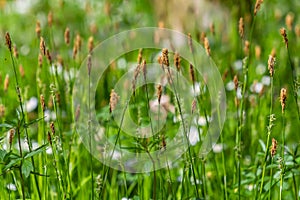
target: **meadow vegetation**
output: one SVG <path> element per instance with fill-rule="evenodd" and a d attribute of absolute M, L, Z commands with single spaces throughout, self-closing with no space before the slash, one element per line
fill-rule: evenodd
<path fill-rule="evenodd" d="M 211 4 L 223 8 L 222 13 L 226 13 L 226 24 L 222 18 L 214 18 L 213 10 L 207 15 L 199 15 L 192 2 L 188 2 L 186 15 L 178 10 L 157 13 L 162 8 L 150 0 L 138 1 L 107 0 L 103 1 L 79 1 L 64 0 L 42 1 L 37 0 L 28 5 L 19 1 L 0 1 L 0 161 L 0 199 L 207 199 L 300 199 L 300 193 L 300 82 L 300 1 L 255 0 L 247 1 L 212 1 Z M 108 167 L 91 155 L 89 147 L 84 146 L 75 126 L 76 122 L 83 114 L 80 106 L 73 106 L 73 87 L 76 82 L 79 68 L 87 61 L 87 70 L 91 70 L 89 63 L 97 44 L 122 31 L 148 26 L 175 29 L 179 25 L 173 24 L 177 11 L 180 16 L 181 31 L 189 38 L 186 42 L 193 54 L 192 42 L 197 42 L 202 45 L 207 56 L 214 61 L 222 77 L 226 93 L 226 118 L 220 137 L 206 157 L 199 152 L 204 138 L 210 125 L 212 108 L 207 85 L 211 80 L 195 75 L 194 66 L 171 49 L 136 49 L 113 60 L 104 72 L 98 83 L 95 99 L 96 116 L 110 142 L 128 151 L 138 153 L 165 150 L 178 131 L 182 131 L 189 142 L 187 150 L 182 156 L 168 167 L 145 173 L 130 173 Z M 138 126 L 151 125 L 152 132 L 160 125 L 162 116 L 167 120 L 158 134 L 148 138 L 139 138 L 125 134 L 114 119 L 114 112 L 119 104 L 118 99 L 127 93 L 131 94 L 126 105 L 122 108 L 129 111 L 129 115 L 123 115 L 122 122 L 129 116 Z M 152 84 L 136 87 L 137 81 L 147 81 L 148 63 L 155 63 L 161 66 L 161 84 Z M 114 87 L 118 80 L 131 69 L 133 75 L 126 83 L 124 93 L 116 93 Z M 185 76 L 191 88 L 184 94 L 176 93 L 178 76 Z M 192 95 L 188 110 L 184 109 L 181 98 L 185 95 Z M 164 7 L 173 6 L 176 2 L 162 1 Z M 189 120 L 185 119 L 185 114 L 191 112 L 193 117 Z M 89 137 L 90 149 L 94 138 Z M 151 112 L 157 113 L 154 118 L 150 117 Z M 143 134 L 136 128 L 136 134 Z M 97 149 L 100 154 L 103 149 Z"/>

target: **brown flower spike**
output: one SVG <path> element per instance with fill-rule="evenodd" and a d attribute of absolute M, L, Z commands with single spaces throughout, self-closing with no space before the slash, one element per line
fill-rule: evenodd
<path fill-rule="evenodd" d="M 243 38 L 244 40 L 244 19 L 241 17 L 239 21 L 239 34 L 242 40 Z"/>
<path fill-rule="evenodd" d="M 64 39 L 66 44 L 69 45 L 70 43 L 70 29 L 67 27 L 64 33 Z"/>
<path fill-rule="evenodd" d="M 256 15 L 260 8 L 262 3 L 263 3 L 263 0 L 256 0 L 256 2 L 254 10 L 254 15 Z"/>
<path fill-rule="evenodd" d="M 165 66 L 169 67 L 169 62 L 168 53 L 168 49 L 166 48 L 165 47 L 162 51 L 161 61 L 163 65 L 167 65 Z"/>
<path fill-rule="evenodd" d="M 45 100 L 43 95 L 42 94 L 40 96 L 40 100 L 41 106 L 43 113 L 45 110 Z"/>
<path fill-rule="evenodd" d="M 43 56 L 47 55 L 46 54 L 46 45 L 43 37 L 40 37 L 40 51 Z"/>
<path fill-rule="evenodd" d="M 204 45 L 207 55 L 210 56 L 211 54 L 210 46 L 209 41 L 207 37 L 205 37 L 204 40 Z"/>
<path fill-rule="evenodd" d="M 12 45 L 11 38 L 9 32 L 6 32 L 5 36 L 6 44 L 10 52 L 12 52 Z"/>
<path fill-rule="evenodd" d="M 116 92 L 112 89 L 110 95 L 110 113 L 112 113 L 113 109 L 114 111 L 118 102 L 119 97 L 118 96 Z"/>
<path fill-rule="evenodd" d="M 288 47 L 288 40 L 286 32 L 286 29 L 285 28 L 281 28 L 280 31 L 281 36 L 282 36 L 285 43 L 286 47 Z"/>
<path fill-rule="evenodd" d="M 54 122 L 51 122 L 50 124 L 50 128 L 52 135 L 55 135 L 55 127 Z"/>
<path fill-rule="evenodd" d="M 286 106 L 287 93 L 287 90 L 284 88 L 282 88 L 280 94 L 280 101 L 282 109 L 282 112 L 283 114 Z"/>
<path fill-rule="evenodd" d="M 159 84 L 157 87 L 157 93 L 158 103 L 160 104 L 162 93 L 162 86 Z"/>
<path fill-rule="evenodd" d="M 277 147 L 277 143 L 276 139 L 272 138 L 272 144 L 270 152 L 271 154 L 272 159 L 276 153 Z"/>
<path fill-rule="evenodd" d="M 174 55 L 174 64 L 178 72 L 179 70 L 180 72 L 180 60 L 181 62 L 179 53 L 176 52 Z"/>
<path fill-rule="evenodd" d="M 269 54 L 268 65 L 268 69 L 271 77 L 273 77 L 274 73 L 274 65 L 275 67 L 276 58 L 271 54 L 270 56 Z"/>

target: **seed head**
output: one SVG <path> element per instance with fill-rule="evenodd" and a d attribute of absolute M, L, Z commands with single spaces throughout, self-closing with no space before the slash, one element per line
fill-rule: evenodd
<path fill-rule="evenodd" d="M 67 27 L 65 30 L 64 35 L 64 39 L 66 44 L 69 45 L 70 43 L 70 29 Z"/>
<path fill-rule="evenodd" d="M 247 55 L 249 55 L 250 47 L 250 43 L 247 39 L 244 44 L 244 51 L 245 55 L 249 56 Z"/>
<path fill-rule="evenodd" d="M 286 32 L 286 29 L 285 28 L 281 28 L 280 31 L 281 36 L 282 36 L 285 43 L 286 47 L 288 47 L 288 40 Z"/>
<path fill-rule="evenodd" d="M 271 77 L 273 77 L 274 73 L 274 67 L 276 62 L 276 58 L 274 56 L 270 55 L 269 54 L 268 65 L 268 69 Z"/>
<path fill-rule="evenodd" d="M 256 0 L 256 2 L 254 10 L 254 15 L 256 15 L 260 8 L 262 3 L 263 3 L 263 0 Z"/>
<path fill-rule="evenodd" d="M 204 45 L 207 55 L 210 56 L 211 54 L 210 46 L 209 41 L 207 37 L 205 37 L 204 40 Z"/>
<path fill-rule="evenodd" d="M 46 56 L 46 45 L 43 37 L 40 37 L 40 51 L 43 56 Z"/>
<path fill-rule="evenodd" d="M 110 95 L 110 113 L 114 112 L 112 111 L 115 110 L 116 106 L 118 102 L 119 97 L 116 92 L 112 89 Z"/>
<path fill-rule="evenodd" d="M 260 60 L 261 54 L 261 47 L 258 45 L 256 45 L 255 48 L 255 53 L 256 59 Z"/>
<path fill-rule="evenodd" d="M 11 149 L 12 142 L 15 134 L 15 129 L 10 129 L 9 132 L 9 143 Z"/>
<path fill-rule="evenodd" d="M 239 34 L 242 40 L 243 38 L 244 40 L 244 19 L 241 17 L 239 20 Z"/>
<path fill-rule="evenodd" d="M 45 108 L 45 100 L 43 95 L 41 93 L 40 98 L 41 107 L 44 114 Z"/>
<path fill-rule="evenodd" d="M 50 124 L 50 128 L 52 135 L 55 135 L 55 127 L 54 122 L 51 122 Z"/>
<path fill-rule="evenodd" d="M 16 59 L 18 59 L 19 53 L 18 55 L 18 50 L 16 46 L 17 45 L 14 45 L 13 50 L 13 54 Z"/>
<path fill-rule="evenodd" d="M 236 92 L 238 88 L 238 83 L 239 85 L 238 80 L 238 79 L 237 75 L 235 75 L 233 80 Z"/>
<path fill-rule="evenodd" d="M 179 70 L 180 72 L 180 57 L 179 53 L 176 52 L 174 55 L 174 64 L 178 72 Z"/>
<path fill-rule="evenodd" d="M 51 27 L 52 27 L 53 21 L 53 14 L 51 10 L 48 14 L 48 18 L 47 16 L 48 22 L 48 26 Z"/>
<path fill-rule="evenodd" d="M 168 68 L 169 66 L 169 61 L 168 54 L 168 50 L 169 49 L 165 48 L 162 50 L 162 54 L 161 58 L 162 64 L 167 66 Z"/>
<path fill-rule="evenodd" d="M 7 92 L 9 85 L 9 76 L 7 73 L 4 81 L 4 91 Z"/>
<path fill-rule="evenodd" d="M 190 64 L 189 72 L 190 76 L 191 79 L 193 84 L 195 83 L 195 76 L 194 69 L 192 64 Z"/>
<path fill-rule="evenodd" d="M 12 52 L 12 45 L 11 38 L 9 32 L 6 32 L 5 36 L 6 44 L 10 52 Z"/>
<path fill-rule="evenodd" d="M 88 40 L 88 49 L 89 53 L 91 53 L 93 49 L 94 45 L 94 40 L 92 36 L 90 36 Z"/>
<path fill-rule="evenodd" d="M 78 52 L 77 45 L 74 45 L 73 48 L 73 59 L 75 60 L 77 53 Z"/>
<path fill-rule="evenodd" d="M 39 20 L 38 22 L 37 20 L 36 25 L 35 31 L 37 35 L 37 38 L 40 38 L 41 34 L 41 28 Z"/>
<path fill-rule="evenodd" d="M 2 104 L 0 104 L 0 118 L 4 117 L 5 115 L 5 110 L 6 110 L 4 105 Z"/>
<path fill-rule="evenodd" d="M 289 30 L 291 31 L 293 26 L 294 18 L 294 14 L 292 13 L 288 13 L 285 19 L 285 22 L 288 29 Z"/>
<path fill-rule="evenodd" d="M 158 103 L 160 104 L 162 93 L 162 86 L 159 84 L 157 87 L 157 93 Z"/>
<path fill-rule="evenodd" d="M 280 101 L 282 109 L 282 112 L 283 114 L 286 106 L 287 93 L 287 90 L 284 88 L 282 88 L 280 94 Z"/>
<path fill-rule="evenodd" d="M 75 43 L 77 47 L 77 49 L 79 52 L 81 49 L 82 42 L 81 37 L 77 32 L 76 39 Z"/>
<path fill-rule="evenodd" d="M 272 159 L 276 153 L 277 147 L 277 143 L 276 139 L 272 138 L 272 145 L 270 151 Z"/>

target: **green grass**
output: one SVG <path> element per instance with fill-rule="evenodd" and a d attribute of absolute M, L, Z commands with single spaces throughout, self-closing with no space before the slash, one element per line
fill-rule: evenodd
<path fill-rule="evenodd" d="M 94 130 L 89 126 L 91 113 L 80 113 L 81 108 L 75 107 L 73 86 L 76 82 L 76 73 L 89 55 L 89 38 L 93 37 L 93 46 L 122 31 L 141 27 L 156 26 L 163 21 L 165 27 L 176 30 L 176 27 L 169 18 L 174 14 L 166 12 L 162 15 L 156 13 L 160 5 L 147 1 L 84 1 L 53 0 L 55 1 L 37 1 L 24 14 L 16 5 L 14 0 L 0 3 L 0 186 L 0 199 L 204 199 L 300 199 L 300 154 L 298 149 L 300 144 L 299 102 L 300 48 L 300 4 L 294 1 L 280 2 L 271 0 L 263 2 L 255 17 L 253 13 L 255 2 L 234 1 L 214 2 L 231 11 L 223 17 L 229 19 L 225 24 L 222 19 L 211 17 L 215 29 L 213 34 L 209 27 L 202 27 L 202 18 L 193 12 L 193 3 L 188 14 L 181 16 L 179 22 L 183 24 L 185 34 L 191 33 L 192 38 L 204 46 L 200 36 L 204 32 L 210 44 L 211 57 L 216 64 L 222 77 L 226 93 L 226 120 L 220 137 L 216 145 L 204 158 L 199 150 L 210 125 L 211 112 L 214 111 L 210 102 L 210 94 L 206 85 L 210 81 L 196 73 L 195 80 L 190 79 L 190 63 L 182 57 L 180 73 L 174 66 L 174 53 L 169 49 L 169 71 L 164 62 L 165 71 L 162 67 L 159 76 L 165 77 L 166 84 L 162 86 L 162 101 L 155 117 L 150 117 L 150 111 L 157 102 L 157 84 L 148 84 L 134 89 L 135 93 L 131 95 L 133 84 L 148 82 L 142 67 L 137 61 L 140 50 L 136 49 L 113 60 L 104 72 L 96 88 L 95 105 L 89 105 L 89 109 L 95 107 L 97 120 L 103 128 L 105 135 L 111 143 L 132 153 L 144 153 L 149 156 L 148 163 L 151 167 L 157 167 L 151 153 L 155 151 L 163 152 L 181 130 L 185 135 L 193 131 L 199 139 L 196 145 L 189 144 L 186 151 L 179 159 L 156 171 L 141 173 L 130 173 L 108 167 L 99 161 L 88 152 L 98 144 L 91 137 L 85 138 L 90 146 L 84 146 L 75 124 L 80 116 L 88 116 L 86 120 L 89 136 Z M 117 95 L 121 97 L 128 96 L 127 102 L 117 103 L 117 107 L 127 110 L 129 114 L 121 114 L 121 123 L 115 111 L 110 112 L 110 94 L 119 80 L 130 70 L 140 69 L 137 80 L 132 76 Z M 152 135 L 160 127 L 158 134 L 148 138 L 140 138 L 125 134 L 121 127 L 127 123 L 130 118 L 138 127 L 149 126 Z M 197 102 L 192 117 L 201 122 L 197 124 L 185 116 L 192 108 L 192 103 L 182 102 L 187 93 L 181 94 L 178 79 L 181 75 L 185 77 L 195 98 L 191 95 L 190 99 Z M 144 48 L 141 56 L 149 63 L 156 63 L 162 49 L 150 49 Z M 41 34 L 52 58 L 43 55 L 38 62 L 40 51 L 40 39 L 35 31 L 37 20 L 41 26 Z M 275 74 L 271 78 L 268 68 L 268 58 L 274 48 L 276 53 Z M 18 49 L 18 56 L 7 48 L 5 36 L 8 31 L 13 45 Z M 284 112 L 280 101 L 280 90 L 286 87 L 287 95 Z M 244 18 L 244 39 L 239 36 L 238 24 L 240 17 Z M 77 35 L 81 36 L 81 48 L 77 47 L 77 53 L 75 57 L 73 51 Z M 279 32 L 282 27 L 287 30 L 288 48 Z M 65 44 L 64 33 L 67 27 L 70 29 L 70 44 Z M 271 157 L 272 137 L 277 140 L 276 153 Z M 48 25 L 47 18 L 50 10 L 53 14 L 52 26 Z M 286 15 L 293 16 L 291 27 L 286 22 Z M 249 53 L 244 52 L 246 40 L 250 42 Z M 115 159 L 111 156 L 105 160 L 109 163 L 116 163 Z M 235 87 L 233 80 L 235 75 L 239 79 Z M 106 149 L 97 148 L 98 156 Z M 42 107 L 41 94 L 44 99 L 45 111 Z M 85 101 L 90 103 L 93 96 L 88 96 Z M 141 134 L 141 130 L 137 128 L 132 132 Z M 110 153 L 120 152 L 117 147 Z M 164 4 L 171 7 L 175 3 Z M 120 164 L 119 169 L 126 168 Z M 5 88 L 7 80 L 10 84 Z M 166 120 L 162 126 L 164 116 Z"/>

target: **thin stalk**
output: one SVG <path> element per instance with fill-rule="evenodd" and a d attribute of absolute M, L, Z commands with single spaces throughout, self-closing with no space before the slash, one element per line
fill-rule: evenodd
<path fill-rule="evenodd" d="M 238 132 L 237 137 L 238 135 L 237 142 L 238 146 L 237 147 L 239 151 L 240 149 L 241 139 L 243 132 L 243 127 L 242 125 L 244 121 L 244 110 L 246 114 L 245 105 L 245 98 L 246 90 L 248 85 L 249 79 L 248 75 L 250 59 L 251 57 L 251 50 L 253 35 L 256 19 L 256 15 L 254 15 L 254 17 L 253 21 L 251 25 L 249 48 L 249 53 L 248 57 L 245 61 L 244 66 L 244 81 L 243 85 L 242 96 L 240 113 L 240 125 L 238 128 Z M 237 163 L 238 183 L 238 199 L 241 199 L 241 175 L 241 168 L 240 155 L 239 154 L 237 158 Z"/>
<path fill-rule="evenodd" d="M 228 199 L 227 194 L 228 194 L 227 189 L 227 176 L 225 162 L 224 148 L 221 154 L 222 158 L 222 165 L 224 177 L 223 177 L 224 193 L 224 199 L 226 200 Z M 220 140 L 223 146 L 224 143 L 222 134 L 220 134 Z"/>
<path fill-rule="evenodd" d="M 271 78 L 271 83 L 270 100 L 270 105 L 269 118 L 269 122 L 267 136 L 267 143 L 264 157 L 264 161 L 262 174 L 260 187 L 259 198 L 261 198 L 264 183 L 264 179 L 266 167 L 268 154 L 269 146 L 271 131 L 273 124 L 273 120 L 274 120 L 272 115 L 273 109 L 273 75 Z"/>
<path fill-rule="evenodd" d="M 94 184 L 93 167 L 93 163 L 92 148 L 92 144 L 91 127 L 91 106 L 90 102 L 91 98 L 90 89 L 91 79 L 90 74 L 90 70 L 89 68 L 88 79 L 89 86 L 88 91 L 88 105 L 89 113 L 88 126 L 89 142 L 90 160 L 91 180 L 92 199 L 94 199 Z"/>
<path fill-rule="evenodd" d="M 269 189 L 268 198 L 270 200 L 272 196 L 271 197 L 272 194 L 271 193 L 272 189 L 271 191 L 273 179 L 273 168 L 271 168 L 270 173 L 270 185 Z M 274 160 L 272 156 L 271 163 L 272 166 Z"/>
<path fill-rule="evenodd" d="M 289 46 L 286 46 L 288 56 L 288 60 L 292 71 L 293 83 L 293 88 L 292 86 L 293 91 L 293 95 L 297 106 L 297 112 L 299 121 L 300 119 L 300 108 L 298 102 L 298 96 L 295 86 L 296 88 L 297 78 L 296 70 L 293 63 L 291 59 L 290 53 Z"/>
<path fill-rule="evenodd" d="M 19 169 L 20 174 L 21 182 L 22 196 L 23 200 L 25 200 L 26 196 L 25 198 L 25 192 L 24 187 L 25 189 L 24 183 L 24 179 L 23 177 L 21 168 L 22 164 L 22 159 L 21 162 Z M 21 145 L 20 132 L 19 127 L 17 128 L 18 142 L 20 154 L 20 157 L 22 157 L 22 149 Z"/>
<path fill-rule="evenodd" d="M 18 97 L 22 117 L 21 122 L 23 122 L 26 124 L 25 118 L 25 114 L 23 106 L 23 103 L 20 90 L 17 73 L 16 70 L 15 62 L 13 58 L 13 54 L 11 50 L 10 52 L 10 55 L 12 63 L 15 79 L 16 86 L 16 90 Z M 27 127 L 27 126 L 24 127 L 25 133 L 25 135 L 27 139 L 28 149 L 29 147 L 29 152 L 32 152 L 32 147 L 30 139 L 28 134 Z M 36 186 L 39 198 L 40 200 L 41 198 L 41 194 L 40 189 L 38 184 L 37 175 L 34 175 L 35 184 Z M 35 169 L 35 165 L 33 157 L 31 157 L 31 161 L 33 166 L 33 170 L 36 171 Z M 19 136 L 19 141 L 20 143 L 20 138 Z M 20 132 L 19 133 L 18 133 L 20 137 Z M 21 147 L 20 150 L 21 152 Z M 22 162 L 21 163 L 22 165 Z M 22 178 L 22 175 L 21 176 Z"/>
<path fill-rule="evenodd" d="M 52 149 L 52 151 L 53 165 L 55 170 L 57 181 L 55 181 L 55 182 L 57 186 L 58 195 L 61 199 L 62 195 L 61 194 L 62 184 L 60 180 L 61 180 L 61 176 L 58 169 L 56 155 L 55 157 L 56 148 L 54 148 L 54 145 L 50 144 Z M 55 141 L 56 143 L 56 140 Z"/>
<path fill-rule="evenodd" d="M 282 141 L 281 158 L 281 162 L 280 166 L 281 170 L 280 177 L 280 190 L 279 199 L 281 200 L 282 198 L 283 186 L 283 182 L 285 170 L 285 163 L 284 156 L 285 140 L 285 114 L 283 110 L 282 117 Z"/>
<path fill-rule="evenodd" d="M 146 69 L 144 69 L 145 71 L 143 73 L 144 81 L 146 92 L 147 104 L 146 102 L 148 112 L 147 112 L 148 114 L 152 135 L 154 134 L 152 121 L 150 113 L 149 102 L 149 98 L 147 82 L 146 71 Z M 153 164 L 153 170 L 154 168 L 153 173 L 154 177 L 153 182 L 153 199 L 156 200 L 156 189 L 157 181 L 156 174 L 155 163 L 153 159 L 148 150 L 147 148 L 147 152 Z M 144 67 L 146 67 L 146 64 L 144 64 Z"/>
<path fill-rule="evenodd" d="M 107 163 L 110 163 L 114 154 L 115 149 L 119 139 L 122 125 L 124 120 L 125 113 L 128 107 L 129 103 L 130 100 L 128 100 L 125 105 L 122 115 L 119 127 L 118 128 L 117 135 L 114 145 L 113 150 L 110 157 L 109 158 L 109 162 Z M 108 166 L 106 172 L 105 170 L 103 185 L 105 185 L 107 180 L 107 176 L 110 169 Z M 99 195 L 100 196 L 102 195 L 103 191 L 102 189 Z"/>
<path fill-rule="evenodd" d="M 172 76 L 170 72 L 170 68 L 168 66 L 167 71 L 171 80 L 171 84 L 173 88 L 177 104 L 178 104 L 178 107 L 182 123 L 182 125 L 186 141 L 187 141 L 188 149 L 188 156 L 191 163 L 191 168 L 194 182 L 195 186 L 196 194 L 199 199 L 198 185 L 197 187 L 197 184 L 196 177 L 195 173 L 194 164 L 193 160 L 190 146 L 185 125 L 184 118 L 180 103 L 179 99 L 178 94 L 175 87 L 173 83 L 174 83 Z"/>
<path fill-rule="evenodd" d="M 297 184 L 295 176 L 294 172 L 293 174 L 292 172 L 293 176 L 293 183 L 295 194 L 295 200 L 296 200 L 300 199 L 298 198 L 299 194 L 298 196 Z"/>

